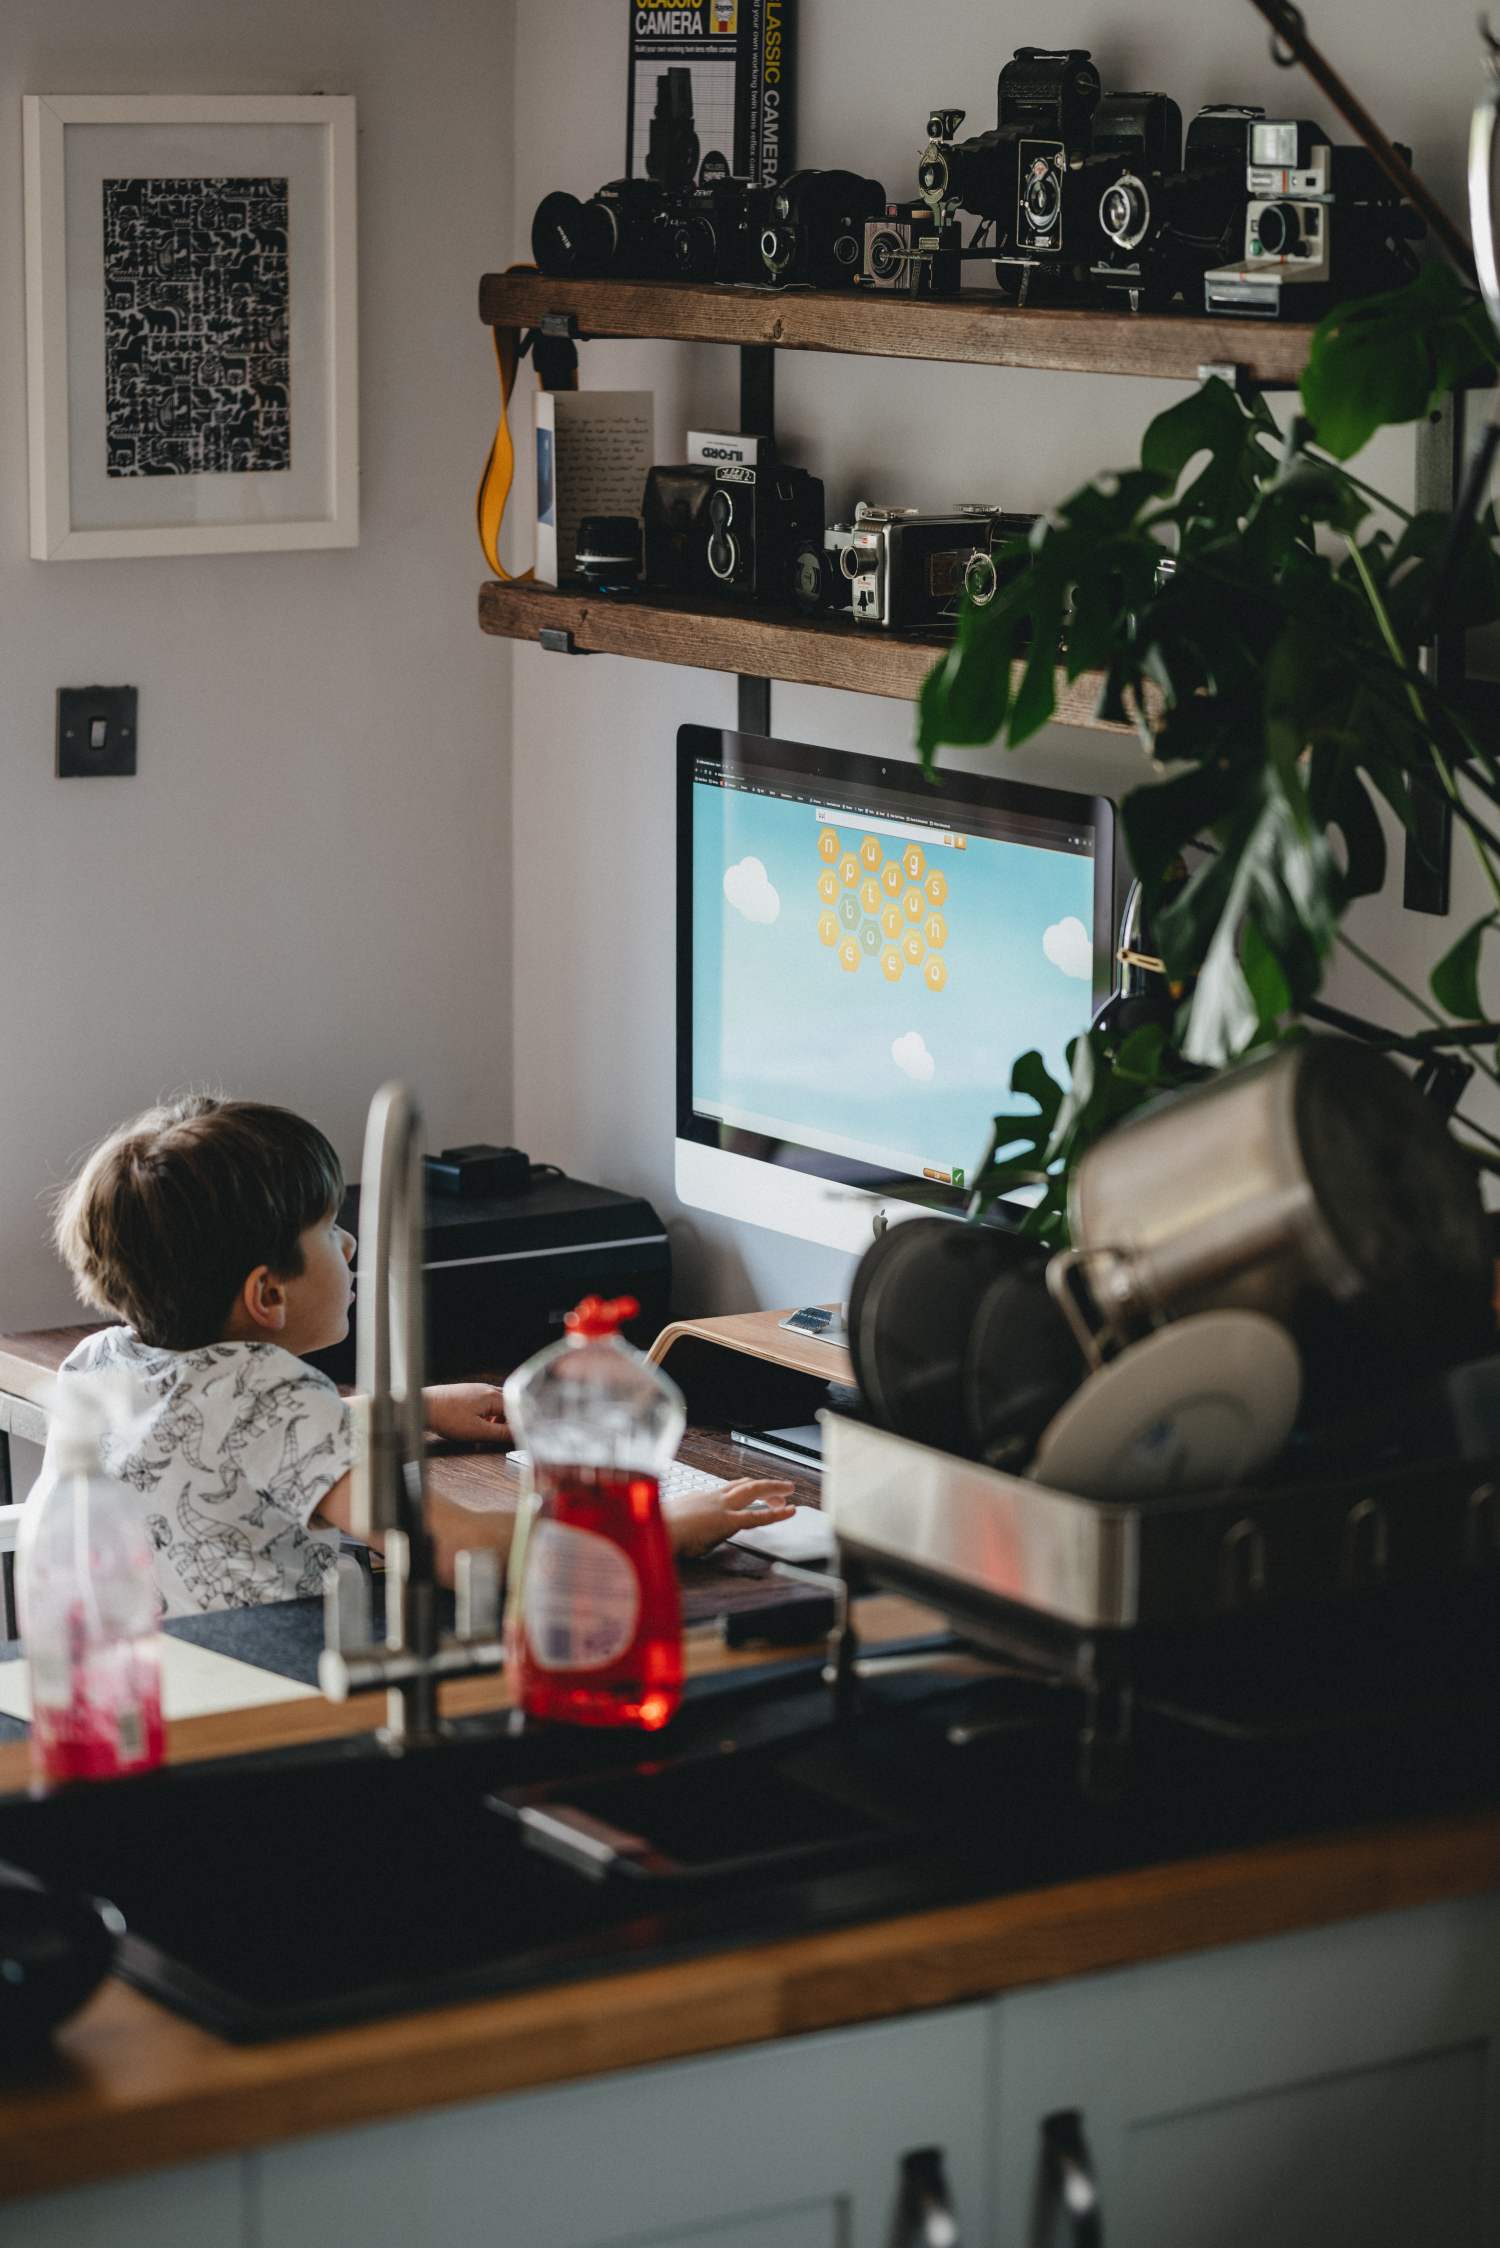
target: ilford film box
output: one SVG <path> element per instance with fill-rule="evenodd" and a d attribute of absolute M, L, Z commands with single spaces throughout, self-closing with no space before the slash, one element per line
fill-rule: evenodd
<path fill-rule="evenodd" d="M 641 516 L 646 476 L 654 458 L 654 396 L 653 392 L 561 391 L 536 394 L 536 579 L 555 586 L 574 573 L 578 527 L 583 516 L 608 515 Z"/>
<path fill-rule="evenodd" d="M 774 185 L 792 172 L 795 0 L 702 0 L 692 6 L 677 0 L 630 0 L 629 91 L 626 174 L 644 177 L 658 77 L 670 67 L 685 67 L 691 72 L 695 125 L 702 155 L 721 154 L 734 176 L 762 186 Z"/>

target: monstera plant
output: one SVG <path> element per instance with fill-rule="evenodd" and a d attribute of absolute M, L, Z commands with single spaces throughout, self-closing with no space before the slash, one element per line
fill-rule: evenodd
<path fill-rule="evenodd" d="M 1481 305 L 1444 266 L 1432 266 L 1405 289 L 1334 311 L 1313 336 L 1297 414 L 1284 434 L 1261 397 L 1212 379 L 1148 426 L 1137 465 L 1093 478 L 1037 523 L 1024 568 L 986 609 L 965 608 L 955 643 L 923 684 L 918 746 L 929 771 L 941 748 L 1024 743 L 1052 718 L 1059 644 L 1066 676 L 1102 672 L 1101 716 L 1131 723 L 1154 772 L 1122 800 L 1123 826 L 1170 1003 L 1133 1030 L 1103 1021 L 1069 1048 L 1070 1084 L 1056 1084 L 1036 1052 L 1017 1063 L 1010 1090 L 1027 1104 L 1001 1116 L 976 1189 L 976 1208 L 1023 1185 L 1044 1189 L 1026 1224 L 1047 1242 L 1065 1239 L 1067 1174 L 1090 1142 L 1147 1099 L 1302 1034 L 1336 948 L 1353 952 L 1424 1019 L 1411 1048 L 1457 1054 L 1500 1084 L 1499 1023 L 1486 1022 L 1479 989 L 1482 948 L 1500 924 L 1500 761 L 1462 703 L 1443 693 L 1420 661 L 1440 608 L 1446 631 L 1500 619 L 1500 548 L 1491 507 L 1456 541 L 1447 513 L 1409 514 L 1347 466 L 1377 429 L 1432 413 L 1452 386 L 1495 379 L 1495 340 Z M 1432 832 L 1423 797 L 1446 803 L 1481 863 L 1493 908 L 1446 953 L 1426 994 L 1412 991 L 1356 944 L 1341 924 L 1352 901 L 1382 889 L 1388 860 L 1381 804 L 1415 837 Z M 1478 1159 L 1500 1169 L 1500 1140 L 1458 1120 Z"/>

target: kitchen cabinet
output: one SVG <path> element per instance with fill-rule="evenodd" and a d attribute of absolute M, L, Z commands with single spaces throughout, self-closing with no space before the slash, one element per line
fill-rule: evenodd
<path fill-rule="evenodd" d="M 408 2248 L 425 2241 L 570 2248 L 890 2248 L 905 2154 L 938 2144 L 965 2243 L 986 2240 L 990 2007 L 970 2006 L 428 2114 L 267 2150 L 249 2160 L 255 2248 Z"/>
<path fill-rule="evenodd" d="M 245 2158 L 230 2157 L 128 2178 L 113 2179 L 49 2195 L 24 2199 L 0 2209 L 0 2238 L 7 2248 L 253 2248 L 246 2230 Z"/>
<path fill-rule="evenodd" d="M 1500 2238 L 1500 1899 L 1481 1898 L 1377 1917 L 1015 1993 L 996 2002 L 993 2248 L 1088 2238 L 1045 2209 L 1040 2151 L 1044 2117 L 1077 2111 L 1109 2248 L 1314 2248 L 1357 2241 L 1360 2248 L 1479 2248 Z"/>

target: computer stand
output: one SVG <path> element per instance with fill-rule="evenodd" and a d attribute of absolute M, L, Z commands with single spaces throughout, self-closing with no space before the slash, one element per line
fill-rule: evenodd
<path fill-rule="evenodd" d="M 828 1400 L 829 1385 L 853 1385 L 853 1371 L 846 1347 L 783 1326 L 788 1314 L 784 1309 L 676 1322 L 663 1329 L 648 1353 L 684 1390 L 691 1420 L 746 1428 L 808 1423 Z"/>

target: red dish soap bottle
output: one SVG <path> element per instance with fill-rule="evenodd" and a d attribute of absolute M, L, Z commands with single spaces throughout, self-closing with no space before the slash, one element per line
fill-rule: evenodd
<path fill-rule="evenodd" d="M 527 1529 L 513 1643 L 521 1707 L 529 1717 L 578 1724 L 660 1729 L 677 1710 L 682 1690 L 682 1624 L 677 1578 L 660 1504 L 660 1476 L 676 1454 L 686 1421 L 684 1401 L 676 1386 L 623 1339 L 618 1329 L 639 1312 L 636 1300 L 587 1298 L 566 1316 L 566 1336 L 521 1367 L 504 1386 L 508 1423 L 530 1457 L 535 1506 Z"/>

